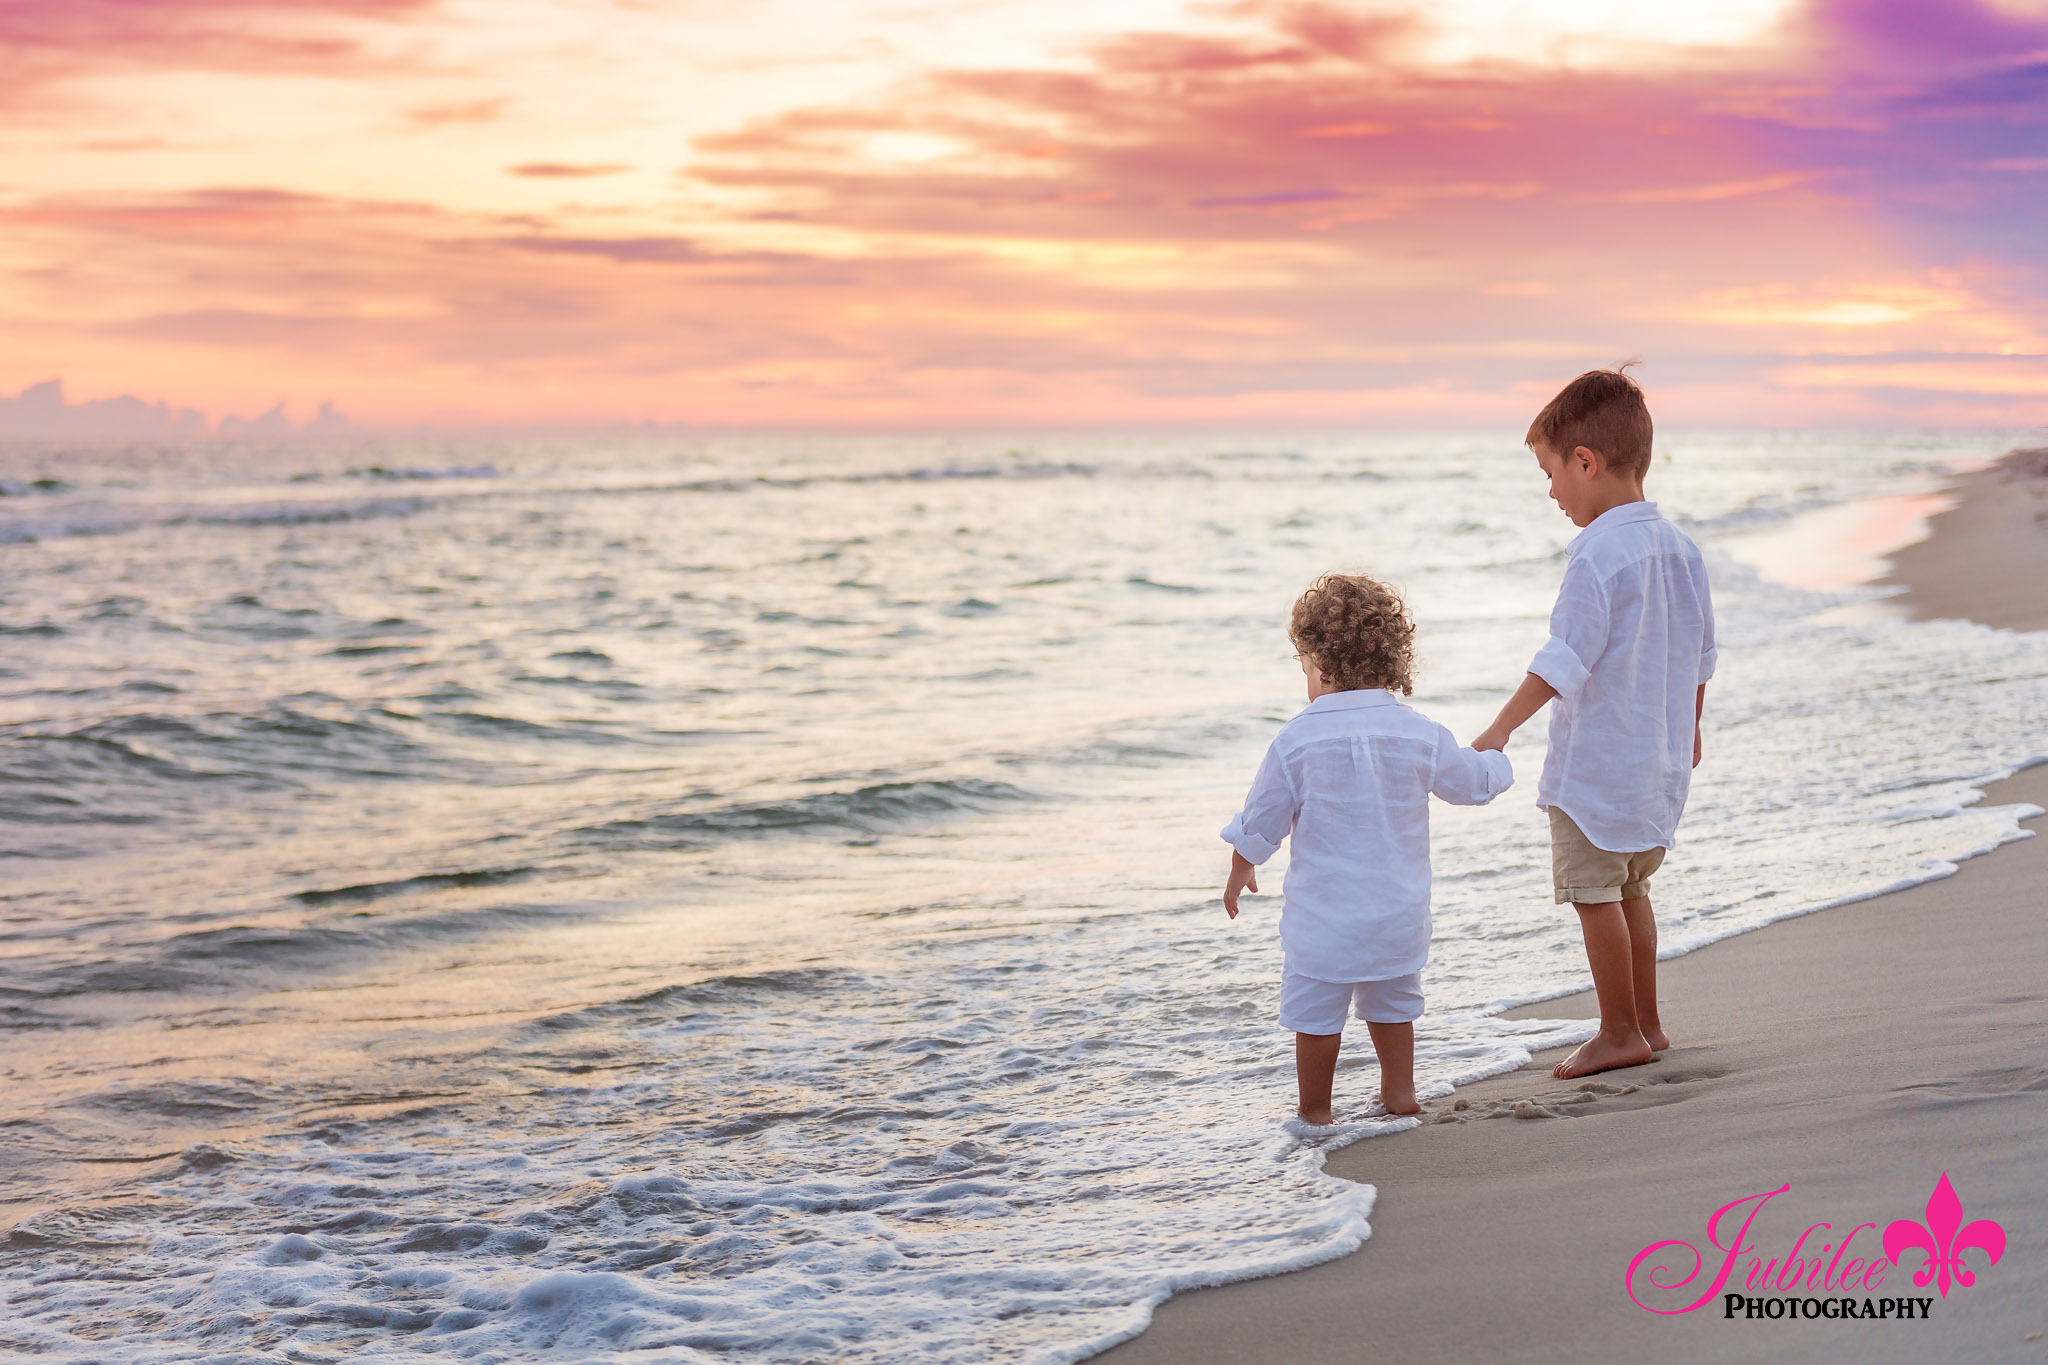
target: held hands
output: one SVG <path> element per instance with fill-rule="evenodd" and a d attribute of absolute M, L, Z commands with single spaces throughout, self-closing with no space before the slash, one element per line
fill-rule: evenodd
<path fill-rule="evenodd" d="M 1512 732 L 1504 732 L 1496 725 L 1483 732 L 1473 740 L 1470 746 L 1474 751 L 1503 751 Z"/>
<path fill-rule="evenodd" d="M 1229 917 L 1234 920 L 1239 912 L 1238 900 L 1241 892 L 1247 890 L 1257 894 L 1256 867 L 1240 854 L 1233 852 L 1231 865 L 1223 895 L 1224 906 Z"/>

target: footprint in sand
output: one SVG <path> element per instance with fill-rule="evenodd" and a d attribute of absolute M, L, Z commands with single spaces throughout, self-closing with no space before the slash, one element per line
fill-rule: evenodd
<path fill-rule="evenodd" d="M 1568 1091 L 1538 1093 L 1531 1096 L 1485 1099 L 1455 1098 L 1449 1106 L 1425 1113 L 1425 1123 L 1462 1123 L 1476 1120 L 1511 1117 L 1521 1119 L 1573 1118 L 1599 1111 L 1592 1107 L 1628 1096 L 1641 1096 L 1631 1103 L 1611 1107 L 1632 1108 L 1674 1102 L 1686 1097 L 1686 1091 L 1673 1091 L 1669 1088 L 1726 1076 L 1726 1069 L 1712 1068 L 1677 1069 L 1645 1077 L 1640 1083 L 1618 1084 L 1595 1080 L 1580 1081 Z"/>

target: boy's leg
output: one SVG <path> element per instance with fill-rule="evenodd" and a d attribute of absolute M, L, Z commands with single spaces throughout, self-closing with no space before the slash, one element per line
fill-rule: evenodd
<path fill-rule="evenodd" d="M 1381 1073 L 1380 1103 L 1391 1114 L 1413 1114 L 1419 1112 L 1414 1083 L 1414 1034 L 1412 1022 L 1385 1023 L 1366 1021 L 1376 1053 Z"/>
<path fill-rule="evenodd" d="M 1631 949 L 1631 977 L 1637 1025 L 1652 1051 L 1660 1053 L 1671 1048 L 1669 1037 L 1662 1029 L 1657 1000 L 1657 953 L 1658 935 L 1651 903 L 1647 895 L 1625 897 L 1620 903 L 1629 934 Z"/>
<path fill-rule="evenodd" d="M 1610 1069 L 1641 1064 L 1653 1060 L 1653 1052 L 1638 1025 L 1633 981 L 1634 963 L 1630 928 L 1621 902 L 1576 903 L 1601 1016 L 1599 1032 L 1552 1069 L 1558 1078 L 1572 1078 Z"/>
<path fill-rule="evenodd" d="M 1332 1095 L 1336 1065 L 1342 1041 L 1342 1033 L 1312 1034 L 1296 1031 L 1296 1060 L 1299 1100 L 1298 1115 L 1305 1123 L 1325 1125 L 1332 1123 Z"/>
<path fill-rule="evenodd" d="M 1550 806 L 1554 889 L 1559 902 L 1571 901 L 1579 916 L 1601 1016 L 1599 1032 L 1553 1069 L 1555 1077 L 1570 1078 L 1651 1061 L 1654 1054 L 1639 1021 L 1635 974 L 1634 917 L 1625 907 L 1631 896 L 1642 901 L 1644 922 L 1651 934 L 1649 983 L 1654 986 L 1654 922 L 1648 918 L 1647 880 L 1662 860 L 1662 849 L 1638 853 L 1615 853 L 1596 847 L 1564 810 Z M 1653 989 L 1647 996 L 1652 1014 L 1655 1010 Z"/>

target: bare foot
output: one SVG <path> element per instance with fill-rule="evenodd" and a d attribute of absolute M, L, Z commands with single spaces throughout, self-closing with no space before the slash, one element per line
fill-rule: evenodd
<path fill-rule="evenodd" d="M 1412 1115 L 1420 1112 L 1420 1106 L 1412 1094 L 1395 1103 L 1389 1103 L 1382 1092 L 1374 1092 L 1370 1102 L 1392 1115 Z"/>
<path fill-rule="evenodd" d="M 1603 1071 L 1642 1064 L 1655 1060 L 1650 1045 L 1639 1033 L 1632 1033 L 1625 1039 L 1617 1041 L 1597 1034 L 1552 1069 L 1556 1078 L 1574 1078 Z"/>
<path fill-rule="evenodd" d="M 1332 1125 L 1334 1121 L 1331 1110 L 1327 1108 L 1321 1110 L 1316 1114 L 1312 1114 L 1297 1107 L 1297 1116 L 1303 1123 L 1318 1127 L 1326 1127 Z"/>
<path fill-rule="evenodd" d="M 1670 1049 L 1671 1043 L 1667 1034 L 1660 1028 L 1644 1029 L 1644 1036 L 1653 1054 L 1660 1054 Z"/>

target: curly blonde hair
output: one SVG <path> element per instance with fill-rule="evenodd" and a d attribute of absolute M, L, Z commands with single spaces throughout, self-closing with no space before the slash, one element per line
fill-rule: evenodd
<path fill-rule="evenodd" d="M 1413 626 L 1401 597 L 1390 587 L 1369 577 L 1331 573 L 1319 577 L 1294 605 L 1288 634 L 1301 654 L 1313 660 L 1328 683 L 1339 690 L 1381 688 L 1412 696 Z"/>

